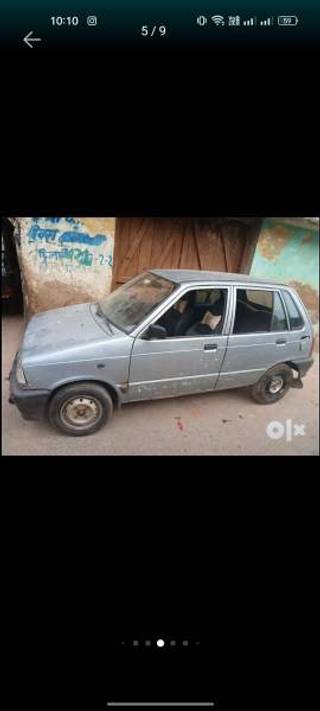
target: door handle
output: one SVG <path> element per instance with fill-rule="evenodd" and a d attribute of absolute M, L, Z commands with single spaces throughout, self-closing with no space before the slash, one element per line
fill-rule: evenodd
<path fill-rule="evenodd" d="M 217 344 L 213 344 L 209 343 L 204 345 L 204 350 L 217 350 L 218 347 Z"/>
<path fill-rule="evenodd" d="M 285 339 L 277 339 L 276 342 L 277 345 L 283 345 L 287 343 L 287 340 Z"/>

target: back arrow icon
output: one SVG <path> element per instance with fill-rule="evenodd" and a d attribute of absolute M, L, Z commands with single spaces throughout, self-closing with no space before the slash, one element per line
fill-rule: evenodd
<path fill-rule="evenodd" d="M 32 36 L 33 32 L 34 31 L 30 31 L 23 39 L 24 42 L 31 48 L 33 48 L 33 46 L 32 42 L 42 41 L 42 39 L 40 38 L 34 37 Z"/>

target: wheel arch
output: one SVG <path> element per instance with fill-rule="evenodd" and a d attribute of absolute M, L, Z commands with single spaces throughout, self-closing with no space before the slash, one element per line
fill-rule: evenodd
<path fill-rule="evenodd" d="M 292 361 L 285 361 L 283 362 L 297 372 L 300 373 L 299 365 L 296 363 Z"/>
<path fill-rule="evenodd" d="M 122 394 L 119 388 L 112 384 L 111 383 L 92 378 L 79 378 L 75 379 L 71 379 L 62 383 L 53 388 L 51 392 L 46 405 L 46 409 L 48 410 L 51 401 L 53 397 L 61 390 L 65 387 L 73 385 L 87 383 L 101 386 L 107 391 L 111 398 L 113 404 L 116 409 L 120 408 L 122 404 Z"/>
<path fill-rule="evenodd" d="M 252 384 L 252 387 L 255 387 L 262 379 L 264 377 L 270 373 L 271 371 L 284 366 L 288 367 L 291 371 L 291 377 L 289 383 L 290 387 L 297 388 L 301 388 L 302 386 L 299 364 L 293 361 L 289 360 L 283 360 L 271 366 L 267 369 L 265 371 L 256 382 Z"/>
<path fill-rule="evenodd" d="M 258 380 L 268 373 L 271 370 L 277 367 L 280 367 L 285 365 L 289 367 L 299 373 L 299 365 L 294 362 L 290 360 L 283 360 L 276 362 L 271 365 L 269 365 L 259 377 Z"/>

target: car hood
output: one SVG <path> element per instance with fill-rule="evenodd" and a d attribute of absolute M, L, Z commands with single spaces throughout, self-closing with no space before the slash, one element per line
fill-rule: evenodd
<path fill-rule="evenodd" d="M 24 365 L 31 365 L 35 362 L 53 360 L 63 360 L 64 353 L 69 355 L 73 350 L 78 358 L 85 358 L 94 347 L 101 346 L 105 348 L 106 341 L 112 341 L 124 335 L 121 331 L 112 326 L 112 334 L 108 329 L 108 325 L 104 319 L 96 315 L 96 304 L 86 303 L 42 312 L 32 317 L 26 329 L 20 353 Z"/>

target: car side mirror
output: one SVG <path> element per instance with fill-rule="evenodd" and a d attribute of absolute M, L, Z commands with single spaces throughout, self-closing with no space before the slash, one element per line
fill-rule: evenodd
<path fill-rule="evenodd" d="M 147 340 L 154 339 L 163 339 L 167 338 L 167 331 L 165 327 L 155 324 L 149 326 L 143 337 L 143 338 Z"/>

